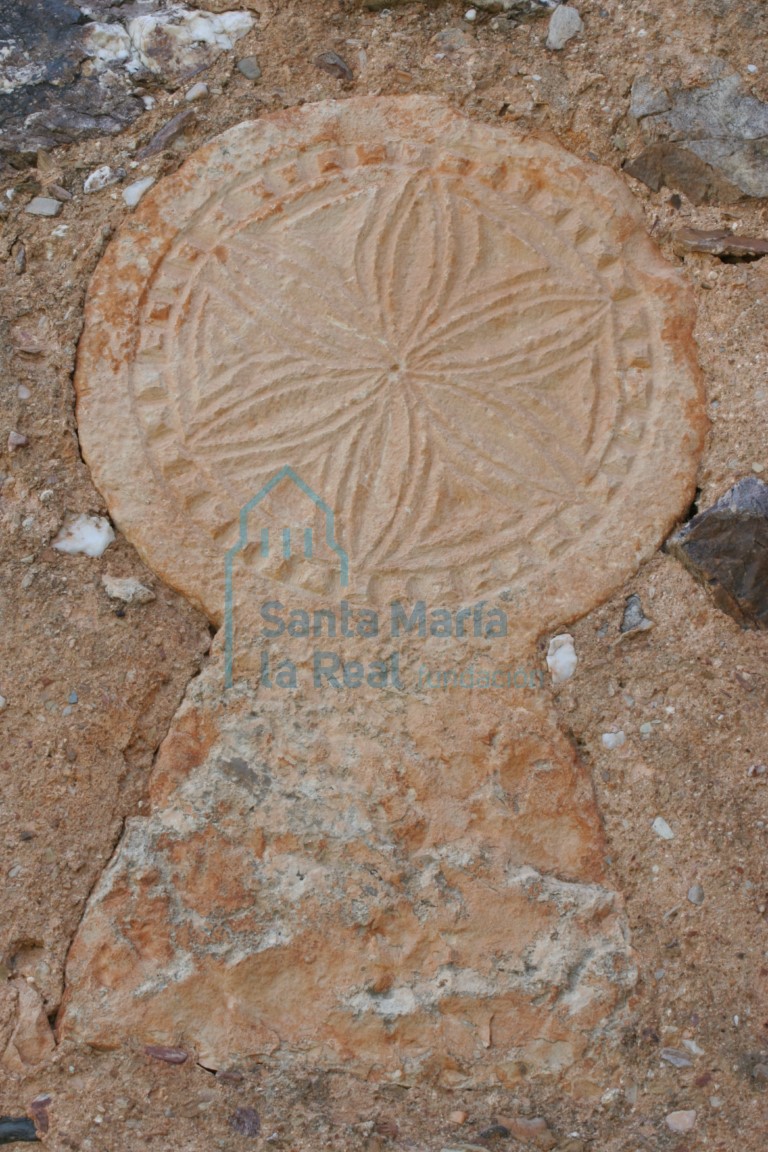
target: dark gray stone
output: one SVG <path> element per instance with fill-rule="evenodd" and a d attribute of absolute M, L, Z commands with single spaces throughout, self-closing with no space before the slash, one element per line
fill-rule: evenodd
<path fill-rule="evenodd" d="M 80 139 L 119 132 L 140 115 L 144 105 L 132 95 L 130 77 L 106 71 L 98 75 L 81 75 L 82 66 L 87 57 L 85 43 L 88 18 L 78 7 L 63 0 L 0 0 L 0 49 L 4 51 L 3 72 L 6 90 L 0 93 L 0 156 L 29 155 Z"/>
<path fill-rule="evenodd" d="M 708 589 L 718 607 L 738 621 L 743 628 L 768 629 L 768 484 L 754 477 L 745 477 L 730 489 L 710 508 L 694 517 L 671 537 L 666 545 L 667 551 L 679 559 L 698 581 Z"/>
<path fill-rule="evenodd" d="M 17 1142 L 35 1142 L 39 1140 L 33 1121 L 27 1117 L 14 1117 L 0 1116 L 0 1144 L 9 1144 Z"/>
<path fill-rule="evenodd" d="M 664 116 L 673 138 L 701 141 L 755 140 L 768 137 L 768 105 L 744 91 L 741 80 L 736 74 L 716 80 L 708 87 L 685 90 L 677 94 L 670 110 Z"/>
<path fill-rule="evenodd" d="M 706 87 L 679 91 L 670 97 L 644 76 L 633 83 L 630 111 L 641 123 L 650 145 L 626 166 L 626 172 L 657 190 L 664 184 L 683 192 L 693 203 L 728 202 L 745 197 L 768 198 L 768 104 L 745 92 L 738 75 L 718 78 Z"/>

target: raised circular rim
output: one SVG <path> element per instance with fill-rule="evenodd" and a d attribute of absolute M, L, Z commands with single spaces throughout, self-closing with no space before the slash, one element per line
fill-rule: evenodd
<path fill-rule="evenodd" d="M 373 154 L 386 142 L 431 139 L 451 151 L 468 154 L 490 149 L 518 164 L 545 165 L 555 179 L 583 186 L 604 210 L 606 229 L 622 248 L 625 262 L 644 287 L 644 298 L 653 311 L 663 357 L 664 403 L 654 406 L 643 443 L 643 484 L 623 488 L 613 516 L 604 518 L 597 565 L 595 550 L 569 554 L 566 572 L 549 574 L 515 603 L 520 630 L 528 636 L 577 617 L 608 597 L 653 553 L 690 501 L 707 426 L 701 380 L 693 339 L 694 305 L 689 287 L 646 233 L 642 212 L 622 180 L 610 170 L 579 159 L 557 146 L 464 118 L 433 97 L 360 98 L 309 105 L 238 125 L 200 147 L 174 174 L 158 182 L 123 223 L 95 271 L 89 287 L 75 375 L 78 427 L 83 455 L 117 525 L 156 574 L 196 604 L 217 624 L 222 622 L 224 601 L 223 554 L 201 528 L 186 518 L 152 468 L 140 436 L 128 380 L 137 349 L 139 315 L 146 286 L 173 243 L 205 201 L 212 183 L 219 185 L 276 158 L 323 142 L 330 147 L 363 141 Z"/>

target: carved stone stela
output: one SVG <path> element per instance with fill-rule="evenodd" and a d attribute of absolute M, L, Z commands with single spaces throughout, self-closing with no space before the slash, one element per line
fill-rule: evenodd
<path fill-rule="evenodd" d="M 212 1068 L 245 1058 L 302 1058 L 369 1074 L 512 1080 L 523 1069 L 559 1073 L 609 1039 L 635 977 L 620 900 L 605 882 L 600 826 L 588 779 L 552 717 L 540 677 L 517 691 L 511 682 L 425 684 L 415 673 L 428 663 L 529 662 L 537 634 L 598 604 L 648 557 L 689 500 L 704 427 L 685 288 L 645 235 L 640 214 L 618 178 L 552 147 L 463 119 L 432 99 L 410 98 L 319 104 L 239 126 L 212 141 L 149 194 L 110 247 L 92 281 L 76 379 L 82 449 L 116 522 L 159 575 L 241 636 L 257 636 L 265 600 L 306 609 L 340 602 L 385 619 L 396 600 L 407 617 L 420 602 L 453 621 L 446 629 L 378 640 L 375 655 L 398 648 L 382 682 L 319 682 L 303 632 L 285 639 L 297 676 L 283 692 L 269 678 L 276 640 L 264 640 L 223 690 L 223 644 L 188 694 L 152 770 L 149 815 L 128 819 L 123 840 L 93 894 L 70 956 L 61 1031 L 101 1045 L 134 1039 L 191 1044 Z M 493 631 L 456 625 L 458 609 L 479 604 L 505 615 L 505 629 Z M 353 629 L 345 655 L 363 661 L 370 638 Z"/>

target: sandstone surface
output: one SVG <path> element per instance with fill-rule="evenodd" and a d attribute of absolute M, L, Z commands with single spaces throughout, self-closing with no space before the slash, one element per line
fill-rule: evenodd
<path fill-rule="evenodd" d="M 213 141 L 147 194 L 102 260 L 91 287 L 76 376 L 80 444 L 116 522 L 156 572 L 222 624 L 210 665 L 190 687 L 152 772 L 149 816 L 134 817 L 93 895 L 71 951 L 59 1033 L 104 1048 L 134 1041 L 189 1048 L 206 1067 L 222 1068 L 247 1058 L 339 1067 L 367 1076 L 513 1083 L 531 1071 L 555 1076 L 614 1038 L 635 973 L 621 901 L 605 877 L 602 833 L 588 777 L 553 718 L 532 641 L 547 627 L 595 606 L 648 556 L 689 502 L 704 428 L 686 292 L 645 233 L 632 199 L 615 177 L 556 148 L 465 120 L 431 99 L 328 102 L 241 125 Z"/>
<path fill-rule="evenodd" d="M 464 119 L 431 98 L 327 101 L 240 125 L 198 150 L 174 176 L 153 187 L 106 253 L 91 284 L 76 376 L 82 451 L 117 523 L 155 571 L 221 623 L 224 613 L 224 556 L 239 541 L 241 508 L 287 465 L 335 512 L 338 541 L 351 558 L 349 594 L 380 602 L 406 594 L 454 601 L 502 592 L 515 603 L 515 629 L 529 641 L 548 625 L 582 613 L 621 583 L 658 545 L 692 495 L 692 474 L 704 429 L 687 291 L 647 236 L 638 209 L 618 178 L 555 147 Z M 265 577 L 337 595 L 335 558 L 317 556 L 306 573 L 295 556 Z"/>
<path fill-rule="evenodd" d="M 458 689 L 421 698 L 403 693 L 310 692 L 278 695 L 241 686 L 222 699 L 219 669 L 213 663 L 191 687 L 152 773 L 150 816 L 129 819 L 120 849 L 97 886 L 70 956 L 61 1034 L 80 1036 L 102 1049 L 132 1040 L 190 1049 L 206 1067 L 225 1068 L 249 1058 L 280 1061 L 289 1056 L 375 1078 L 436 1076 L 445 1084 L 492 1079 L 514 1084 L 530 1069 L 556 1075 L 584 1054 L 594 1034 L 613 1038 L 612 1011 L 625 1002 L 636 978 L 621 901 L 605 879 L 602 833 L 588 777 L 536 692 L 511 706 L 508 692 L 487 695 L 457 722 Z"/>

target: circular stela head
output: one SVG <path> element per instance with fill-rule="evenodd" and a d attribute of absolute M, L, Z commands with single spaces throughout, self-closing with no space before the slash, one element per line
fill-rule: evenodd
<path fill-rule="evenodd" d="M 512 603 L 529 633 L 584 612 L 616 588 L 655 548 L 689 501 L 705 424 L 691 332 L 692 306 L 685 284 L 646 235 L 640 211 L 618 177 L 548 144 L 465 119 L 431 98 L 408 97 L 319 103 L 239 125 L 208 143 L 150 192 L 120 230 L 93 276 L 77 363 L 78 424 L 84 456 L 117 524 L 154 570 L 220 622 L 223 614 L 225 556 L 282 533 L 276 499 L 284 490 L 291 533 L 302 515 L 287 491 L 303 493 L 315 544 L 297 560 L 291 534 L 268 578 L 332 595 L 340 555 L 349 561 L 345 596 L 378 603 L 394 596 L 457 604 L 497 595 Z"/>

